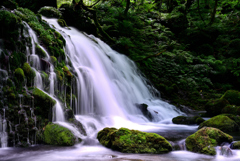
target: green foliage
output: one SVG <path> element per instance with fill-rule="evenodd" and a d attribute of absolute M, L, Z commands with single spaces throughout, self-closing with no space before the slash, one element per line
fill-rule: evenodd
<path fill-rule="evenodd" d="M 240 106 L 240 92 L 235 90 L 229 90 L 225 92 L 225 94 L 220 98 L 222 99 L 224 99 L 228 100 L 228 101 L 230 104 Z"/>

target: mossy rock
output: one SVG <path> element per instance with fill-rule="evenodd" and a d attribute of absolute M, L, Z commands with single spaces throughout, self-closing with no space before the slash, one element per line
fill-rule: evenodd
<path fill-rule="evenodd" d="M 235 90 L 230 90 L 226 91 L 224 95 L 223 94 L 222 99 L 226 99 L 230 104 L 240 106 L 240 92 Z"/>
<path fill-rule="evenodd" d="M 74 136 L 70 130 L 57 124 L 54 124 L 50 123 L 45 127 L 44 134 L 44 142 L 51 145 L 67 146 L 71 146 L 75 144 L 76 140 L 75 136 Z"/>
<path fill-rule="evenodd" d="M 176 124 L 184 124 L 188 125 L 197 124 L 199 125 L 201 123 L 205 121 L 205 120 L 198 116 L 191 117 L 183 116 L 176 116 L 178 117 L 174 117 L 172 120 L 173 123 Z"/>
<path fill-rule="evenodd" d="M 14 73 L 17 79 L 21 82 L 23 82 L 25 77 L 24 72 L 21 68 L 17 68 Z"/>
<path fill-rule="evenodd" d="M 218 128 L 219 129 L 225 132 L 234 132 L 239 130 L 239 125 L 234 121 L 228 117 L 223 115 L 220 115 L 216 116 L 210 119 L 205 121 L 199 125 L 198 129 L 200 129 L 205 126 L 210 127 Z"/>
<path fill-rule="evenodd" d="M 36 45 L 36 54 L 40 56 L 39 57 L 43 58 L 47 56 L 46 52 L 38 45 Z"/>
<path fill-rule="evenodd" d="M 66 20 L 61 19 L 57 19 L 59 20 L 57 21 L 60 26 L 63 27 L 68 27 L 65 21 Z"/>
<path fill-rule="evenodd" d="M 235 142 L 231 145 L 232 150 L 233 149 L 240 149 L 240 141 L 237 141 Z"/>
<path fill-rule="evenodd" d="M 38 115 L 39 115 L 43 118 L 48 118 L 50 121 L 52 118 L 52 108 L 56 103 L 57 102 L 48 95 L 39 89 L 38 88 L 34 88 L 32 93 L 34 97 L 35 114 Z"/>
<path fill-rule="evenodd" d="M 25 64 L 24 62 L 23 69 L 23 70 L 27 78 L 27 84 L 30 85 L 32 84 L 30 83 L 34 81 L 34 78 L 36 75 L 35 71 L 31 68 L 29 64 L 26 62 Z"/>
<path fill-rule="evenodd" d="M 163 137 L 157 134 L 153 133 L 149 133 L 143 132 L 136 130 L 130 130 L 126 128 L 120 128 L 119 130 L 115 128 L 104 128 L 104 129 L 98 132 L 97 138 L 102 145 L 111 149 L 126 153 L 151 153 L 155 154 L 166 153 L 172 150 L 172 147 L 170 143 Z"/>
<path fill-rule="evenodd" d="M 227 106 L 222 109 L 222 113 L 231 114 L 240 115 L 240 106 L 233 105 L 229 105 Z"/>
<path fill-rule="evenodd" d="M 186 146 L 187 150 L 194 152 L 211 155 L 216 155 L 215 146 L 219 145 L 224 142 L 228 142 L 230 143 L 233 141 L 233 137 L 225 133 L 218 129 L 210 127 L 204 127 L 188 137 L 187 136 L 186 142 Z"/>
<path fill-rule="evenodd" d="M 222 113 L 222 109 L 230 103 L 225 99 L 223 98 L 220 99 L 218 99 L 207 101 L 209 102 L 205 105 L 206 115 L 210 116 L 214 116 L 218 115 Z"/>
<path fill-rule="evenodd" d="M 0 32 L 0 38 L 6 38 L 8 39 L 10 37 L 14 39 L 17 39 L 19 35 L 19 30 L 18 30 L 21 25 L 22 27 L 21 22 L 20 18 L 19 18 L 14 14 L 9 11 L 5 10 L 0 10 L 0 31 L 4 31 L 5 32 Z"/>
<path fill-rule="evenodd" d="M 221 114 L 221 115 L 229 117 L 231 119 L 236 122 L 239 126 L 240 128 L 240 116 L 239 115 L 227 114 Z"/>
<path fill-rule="evenodd" d="M 50 105 L 49 104 L 53 105 L 57 104 L 55 103 L 57 102 L 48 95 L 39 89 L 37 88 L 36 87 L 33 91 L 33 95 L 35 99 L 35 103 L 39 102 L 38 101 L 46 105 Z M 38 99 L 40 100 L 37 100 Z"/>
<path fill-rule="evenodd" d="M 43 15 L 44 16 L 51 18 L 61 18 L 62 16 L 61 12 L 57 9 L 53 7 L 45 6 L 46 7 L 42 7 L 38 12 L 38 13 Z"/>
<path fill-rule="evenodd" d="M 51 60 L 54 65 L 57 63 L 57 58 L 53 56 L 51 56 Z"/>

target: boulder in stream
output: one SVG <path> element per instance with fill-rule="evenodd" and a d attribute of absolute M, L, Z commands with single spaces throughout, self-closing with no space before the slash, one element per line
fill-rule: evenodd
<path fill-rule="evenodd" d="M 45 127 L 44 134 L 44 142 L 51 145 L 67 146 L 71 146 L 75 144 L 76 140 L 76 138 L 70 130 L 64 127 L 57 124 L 50 123 Z"/>
<path fill-rule="evenodd" d="M 122 128 L 118 129 L 114 128 L 104 128 L 104 129 L 98 132 L 97 138 L 102 145 L 111 149 L 126 153 L 151 153 L 155 154 L 166 153 L 172 150 L 172 147 L 170 143 L 163 137 L 157 134 L 153 133 L 149 133 L 143 132 L 136 130 L 130 130 L 126 128 Z"/>
<path fill-rule="evenodd" d="M 235 142 L 231 145 L 232 150 L 233 149 L 240 149 L 240 141 L 237 141 Z"/>
<path fill-rule="evenodd" d="M 204 119 L 198 116 L 191 117 L 183 116 L 176 116 L 178 117 L 174 117 L 172 120 L 173 123 L 176 124 L 184 124 L 188 125 L 197 124 L 199 125 L 200 123 L 204 122 Z"/>
<path fill-rule="evenodd" d="M 205 121 L 199 125 L 198 129 L 200 129 L 205 126 L 210 127 L 214 127 L 219 129 L 225 132 L 234 132 L 239 130 L 239 125 L 234 121 L 228 117 L 224 115 L 220 115 L 216 116 L 210 119 Z"/>
<path fill-rule="evenodd" d="M 233 140 L 233 137 L 225 133 L 218 129 L 210 127 L 203 127 L 203 128 L 199 130 L 195 133 L 186 138 L 186 146 L 187 150 L 194 152 L 211 155 L 216 155 L 216 151 L 214 147 L 224 142 L 229 142 L 230 144 Z"/>

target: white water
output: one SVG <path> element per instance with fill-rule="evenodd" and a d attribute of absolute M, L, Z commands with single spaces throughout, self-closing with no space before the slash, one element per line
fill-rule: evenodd
<path fill-rule="evenodd" d="M 125 56 L 114 51 L 106 44 L 97 38 L 90 36 L 88 37 L 71 27 L 71 30 L 62 28 L 59 26 L 55 19 L 49 19 L 43 18 L 55 27 L 64 37 L 66 41 L 66 53 L 72 63 L 72 67 L 77 77 L 76 89 L 77 93 L 77 98 L 74 109 L 75 114 L 86 115 L 90 116 L 93 115 L 97 115 L 101 117 L 108 117 L 108 124 L 112 126 L 115 124 L 119 126 L 125 126 L 130 124 L 134 125 L 130 127 L 136 126 L 133 122 L 140 124 L 148 122 L 147 120 L 136 106 L 136 103 L 145 103 L 149 105 L 148 109 L 156 112 L 159 114 L 154 114 L 154 120 L 159 121 L 165 119 L 171 118 L 182 113 L 171 105 L 155 97 L 153 93 L 155 92 L 153 88 L 148 86 L 145 79 L 140 75 L 135 64 Z"/>

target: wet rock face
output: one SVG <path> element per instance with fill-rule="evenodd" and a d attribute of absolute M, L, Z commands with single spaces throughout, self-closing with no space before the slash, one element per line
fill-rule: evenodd
<path fill-rule="evenodd" d="M 74 136 L 70 130 L 66 128 L 56 124 L 49 123 L 45 128 L 44 135 L 44 142 L 51 145 L 67 146 L 71 146 L 75 144 L 76 140 L 75 136 Z"/>
<path fill-rule="evenodd" d="M 194 152 L 211 155 L 216 155 L 215 146 L 219 145 L 224 142 L 228 142 L 231 143 L 233 139 L 233 137 L 225 133 L 218 129 L 209 127 L 204 127 L 188 137 L 187 136 L 186 143 L 187 150 Z"/>
<path fill-rule="evenodd" d="M 232 132 L 239 131 L 239 125 L 234 121 L 228 117 L 223 115 L 220 115 L 216 116 L 206 121 L 205 120 L 202 124 L 201 122 L 200 126 L 197 128 L 200 129 L 205 126 L 210 127 L 214 127 L 219 129 L 225 132 Z"/>
<path fill-rule="evenodd" d="M 170 143 L 163 137 L 157 134 L 153 133 L 149 133 L 143 132 L 136 130 L 131 130 L 124 128 L 120 128 L 119 130 L 115 128 L 105 128 L 99 132 L 97 136 L 97 138 L 102 145 L 111 149 L 126 153 L 152 153 L 157 154 L 162 153 L 166 153 L 172 150 L 172 147 Z"/>
<path fill-rule="evenodd" d="M 153 120 L 153 116 L 152 115 L 148 110 L 148 105 L 146 104 L 136 104 L 136 106 L 139 110 L 140 108 L 140 110 L 146 118 L 148 118 L 151 122 Z"/>
<path fill-rule="evenodd" d="M 189 125 L 198 124 L 198 125 L 203 122 L 204 122 L 204 119 L 198 116 L 190 117 L 182 116 L 178 116 L 174 118 L 173 117 L 172 122 L 175 124 L 184 124 Z"/>

